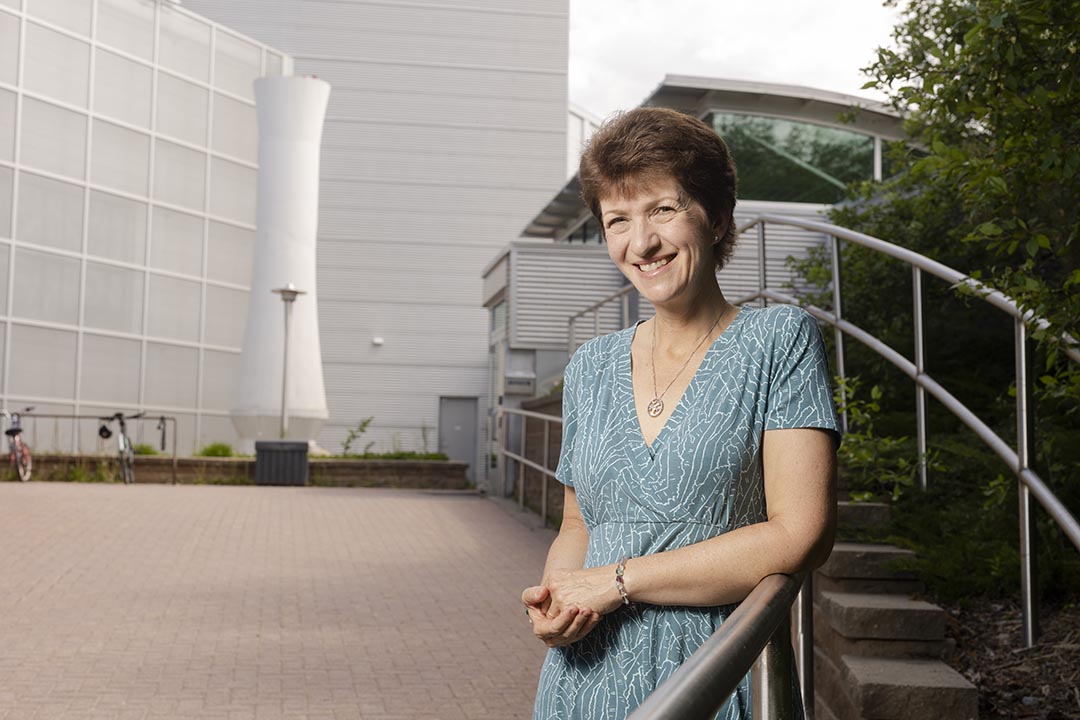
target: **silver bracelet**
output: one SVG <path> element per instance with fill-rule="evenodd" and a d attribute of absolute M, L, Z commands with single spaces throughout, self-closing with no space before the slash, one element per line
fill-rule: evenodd
<path fill-rule="evenodd" d="M 629 558 L 626 556 L 622 556 L 617 563 L 615 570 L 615 585 L 621 596 L 624 605 L 629 605 L 630 601 L 624 583 L 624 574 L 626 563 Z"/>

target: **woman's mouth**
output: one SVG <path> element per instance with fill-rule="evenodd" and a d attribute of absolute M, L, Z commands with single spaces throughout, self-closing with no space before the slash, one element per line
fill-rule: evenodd
<path fill-rule="evenodd" d="M 648 263 L 639 263 L 637 265 L 641 271 L 646 273 L 654 271 L 668 264 L 673 257 L 672 255 L 668 257 L 660 258 Z"/>

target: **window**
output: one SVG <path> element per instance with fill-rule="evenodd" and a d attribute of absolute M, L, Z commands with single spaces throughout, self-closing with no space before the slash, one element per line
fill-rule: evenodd
<path fill-rule="evenodd" d="M 88 236 L 88 253 L 100 257 L 137 264 L 144 262 L 145 252 L 147 217 L 147 203 L 137 201 L 98 191 L 91 191 Z"/>
<path fill-rule="evenodd" d="M 803 122 L 758 116 L 716 113 L 712 116 L 711 123 L 730 148 L 738 170 L 740 199 L 782 201 L 828 204 L 840 201 L 849 182 L 873 179 L 873 138 L 865 134 Z"/>
<path fill-rule="evenodd" d="M 90 50 L 89 45 L 33 23 L 28 23 L 26 34 L 24 84 L 26 89 L 75 105 L 85 108 L 87 104 Z"/>

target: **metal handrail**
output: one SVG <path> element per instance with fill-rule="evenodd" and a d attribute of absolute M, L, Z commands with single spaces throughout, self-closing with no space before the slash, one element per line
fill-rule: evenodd
<path fill-rule="evenodd" d="M 627 720 L 710 720 L 748 672 L 752 672 L 752 717 L 767 720 L 786 720 L 792 717 L 793 700 L 791 686 L 789 617 L 790 608 L 802 585 L 803 574 L 793 576 L 774 574 L 763 579 L 709 638 L 668 678 L 658 686 L 630 716 Z"/>
<path fill-rule="evenodd" d="M 815 308 L 818 317 L 832 324 L 835 333 L 838 364 L 843 378 L 844 334 L 851 335 L 905 372 L 916 384 L 916 427 L 919 452 L 920 485 L 925 489 L 927 481 L 926 450 L 926 412 L 925 393 L 929 392 L 966 425 L 1006 463 L 1018 478 L 1022 606 L 1024 643 L 1028 647 L 1033 646 L 1037 635 L 1037 608 L 1034 567 L 1035 537 L 1032 494 L 1080 551 L 1080 525 L 1034 471 L 1029 467 L 1030 415 L 1026 343 L 1029 325 L 1044 330 L 1051 328 L 1049 322 L 1030 311 L 1022 311 L 1011 298 L 963 273 L 913 251 L 874 237 L 829 223 L 769 214 L 763 214 L 739 228 L 739 234 L 757 226 L 759 277 L 759 292 L 753 296 L 767 300 L 770 296 L 782 302 L 799 302 L 793 296 L 768 290 L 765 273 L 766 223 L 774 223 L 822 233 L 831 239 L 831 252 L 834 313 Z M 926 373 L 923 355 L 924 337 L 922 319 L 922 272 L 927 272 L 949 283 L 954 288 L 964 288 L 1014 319 L 1014 336 L 1017 432 L 1015 453 L 1005 441 Z M 842 319 L 839 240 L 846 240 L 906 263 L 912 267 L 915 346 L 915 362 L 909 361 L 893 349 Z M 1080 352 L 1075 338 L 1065 334 L 1056 337 L 1065 355 L 1080 364 Z"/>

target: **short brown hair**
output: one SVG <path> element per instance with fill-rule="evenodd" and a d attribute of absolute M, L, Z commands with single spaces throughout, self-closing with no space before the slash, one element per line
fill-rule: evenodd
<path fill-rule="evenodd" d="M 579 175 L 583 199 L 602 227 L 600 199 L 614 194 L 626 195 L 661 177 L 672 177 L 690 197 L 703 207 L 711 225 L 726 223 L 726 229 L 714 251 L 718 267 L 724 267 L 735 245 L 734 209 L 737 183 L 734 162 L 725 143 L 711 127 L 701 120 L 669 108 L 641 107 L 630 111 L 618 113 L 605 121 L 588 142 L 580 160 Z"/>

